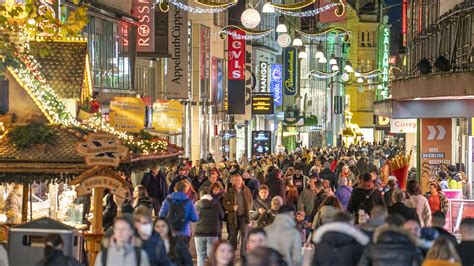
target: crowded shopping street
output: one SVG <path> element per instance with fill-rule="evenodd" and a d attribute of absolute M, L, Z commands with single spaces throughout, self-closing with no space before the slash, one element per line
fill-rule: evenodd
<path fill-rule="evenodd" d="M 474 266 L 474 0 L 61 0 L 0 0 L 0 266 Z"/>

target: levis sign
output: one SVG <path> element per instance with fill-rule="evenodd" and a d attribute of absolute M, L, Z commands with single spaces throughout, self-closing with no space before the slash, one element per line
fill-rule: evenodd
<path fill-rule="evenodd" d="M 228 61 L 229 67 L 228 65 L 229 80 L 245 80 L 245 40 L 236 38 L 230 35 L 229 34 L 228 47 Z M 237 30 L 236 33 L 240 35 L 244 35 L 245 33 L 243 31 Z"/>
<path fill-rule="evenodd" d="M 139 25 L 137 29 L 137 52 L 154 52 L 155 48 L 154 41 L 154 13 L 153 4 L 154 0 L 135 0 L 134 3 L 133 15 L 138 18 L 139 22 L 138 23 Z"/>

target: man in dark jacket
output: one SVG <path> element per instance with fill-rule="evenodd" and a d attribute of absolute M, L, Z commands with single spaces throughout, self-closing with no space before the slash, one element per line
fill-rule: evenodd
<path fill-rule="evenodd" d="M 411 220 L 419 221 L 419 219 L 415 208 L 411 208 L 406 206 L 403 202 L 405 199 L 405 193 L 401 190 L 397 189 L 393 191 L 392 195 L 392 199 L 393 203 L 392 206 L 388 207 L 388 213 L 391 214 L 398 214 L 402 216 L 406 221 Z"/>
<path fill-rule="evenodd" d="M 369 243 L 369 237 L 351 224 L 351 216 L 342 212 L 335 215 L 335 222 L 328 223 L 321 226 L 314 232 L 312 240 L 316 244 L 314 257 L 312 265 L 317 266 L 357 265 L 359 261 L 365 246 Z"/>
<path fill-rule="evenodd" d="M 369 214 L 373 207 L 377 205 L 384 205 L 383 198 L 380 191 L 376 189 L 374 183 L 372 175 L 368 173 L 363 174 L 361 179 L 361 183 L 358 187 L 354 188 L 352 192 L 351 197 L 347 206 L 347 210 L 352 214 L 355 214 L 356 220 L 355 222 L 358 224 L 359 210 L 364 210 L 365 214 Z"/>
<path fill-rule="evenodd" d="M 206 257 L 210 257 L 211 256 L 214 243 L 218 240 L 220 223 L 224 216 L 224 211 L 222 207 L 218 202 L 214 201 L 208 190 L 201 190 L 200 195 L 200 200 L 196 203 L 195 207 L 199 217 L 199 219 L 195 225 L 194 237 L 197 255 L 197 266 L 204 266 Z"/>
<path fill-rule="evenodd" d="M 330 184 L 331 189 L 334 191 L 336 190 L 337 186 L 337 180 L 336 176 L 330 169 L 330 164 L 329 162 L 325 162 L 324 165 L 324 169 L 319 173 L 319 177 L 324 180 L 328 180 Z"/>
<path fill-rule="evenodd" d="M 222 201 L 225 209 L 228 212 L 227 217 L 227 222 L 229 225 L 229 240 L 235 249 L 237 249 L 237 237 L 240 232 L 240 241 L 241 245 L 240 252 L 243 257 L 246 252 L 246 244 L 245 238 L 250 220 L 249 213 L 253 200 L 251 192 L 243 183 L 242 176 L 235 174 L 231 176 L 232 187 L 229 188 Z"/>
<path fill-rule="evenodd" d="M 415 244 L 416 240 L 409 232 L 397 226 L 385 224 L 377 229 L 374 234 L 374 243 L 368 246 L 364 251 L 358 265 L 363 266 L 406 265 L 421 265 L 423 258 L 421 250 Z"/>
<path fill-rule="evenodd" d="M 281 178 L 282 173 L 279 169 L 275 168 L 268 174 L 268 176 L 266 180 L 265 185 L 267 185 L 269 189 L 269 198 L 273 198 L 275 196 L 279 196 L 283 198 L 284 202 L 286 202 L 286 188 L 284 183 Z"/>
<path fill-rule="evenodd" d="M 185 179 L 187 179 L 192 185 L 192 180 L 190 179 L 188 175 L 189 173 L 189 167 L 186 165 L 184 165 L 180 167 L 178 174 L 171 182 L 169 188 L 169 193 L 173 193 L 175 188 L 175 185 Z"/>
<path fill-rule="evenodd" d="M 474 265 L 474 251 L 473 253 L 474 247 L 474 218 L 464 218 L 461 223 L 460 228 L 461 235 L 462 241 L 457 247 L 457 251 L 462 261 L 462 265 Z"/>
<path fill-rule="evenodd" d="M 144 207 L 138 207 L 134 213 L 134 224 L 138 235 L 142 241 L 142 249 L 147 253 L 151 266 L 165 266 L 172 265 L 166 251 L 164 243 L 161 239 L 159 234 L 154 231 L 153 228 L 151 212 L 150 210 Z"/>
<path fill-rule="evenodd" d="M 458 244 L 456 237 L 447 231 L 443 228 L 445 224 L 446 218 L 445 214 L 439 211 L 432 213 L 432 227 L 439 233 L 439 237 L 443 237 L 448 239 L 452 242 L 454 246 L 457 246 Z"/>
<path fill-rule="evenodd" d="M 322 182 L 320 181 L 316 181 L 315 184 L 315 189 L 314 189 L 316 193 L 313 210 L 309 219 L 309 221 L 313 221 L 314 217 L 319 210 L 322 203 L 328 196 L 327 192 L 325 190 Z"/>
<path fill-rule="evenodd" d="M 151 198 L 152 206 L 156 217 L 157 216 L 161 207 L 163 201 L 168 194 L 168 189 L 166 180 L 166 176 L 163 172 L 159 170 L 158 166 L 154 166 L 151 171 L 145 174 L 142 179 L 140 183 L 142 185 L 146 188 L 148 198 Z"/>

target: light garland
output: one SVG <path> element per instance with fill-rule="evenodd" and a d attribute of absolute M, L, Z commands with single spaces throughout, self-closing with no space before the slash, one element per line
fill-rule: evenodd
<path fill-rule="evenodd" d="M 169 3 L 182 10 L 186 11 L 190 13 L 205 14 L 210 14 L 222 12 L 233 6 L 237 4 L 237 0 L 236 2 L 232 2 L 225 6 L 216 7 L 208 8 L 195 7 L 187 5 L 182 3 L 177 0 L 170 0 Z"/>
<path fill-rule="evenodd" d="M 309 77 L 315 77 L 321 79 L 328 79 L 336 76 L 339 72 L 340 71 L 328 72 L 330 73 L 323 72 L 316 70 L 312 70 L 306 75 Z"/>
<path fill-rule="evenodd" d="M 309 39 L 322 38 L 328 39 L 329 37 L 325 36 L 330 33 L 335 34 L 336 34 L 335 38 L 339 37 L 343 38 L 342 40 L 346 43 L 350 42 L 351 36 L 351 32 L 348 30 L 344 28 L 340 27 L 331 27 L 321 31 L 311 32 L 302 31 L 297 29 L 296 32 L 300 34 L 301 36 Z"/>
<path fill-rule="evenodd" d="M 285 11 L 298 10 L 307 7 L 315 3 L 317 1 L 315 0 L 306 0 L 306 1 L 295 3 L 285 4 L 281 4 L 269 2 L 269 4 L 278 10 L 287 10 Z"/>
<path fill-rule="evenodd" d="M 378 77 L 378 76 L 383 74 L 383 72 L 382 71 L 378 69 L 373 69 L 375 70 L 367 71 L 369 72 L 360 73 L 360 77 L 368 79 L 372 79 Z"/>
<path fill-rule="evenodd" d="M 227 36 L 231 36 L 237 39 L 250 40 L 254 40 L 263 38 L 273 32 L 273 29 L 267 30 L 251 30 L 235 25 L 229 25 L 220 29 L 219 34 L 220 38 L 225 41 L 226 37 Z M 237 30 L 235 29 L 245 32 L 245 35 L 238 34 L 235 30 Z"/>
<path fill-rule="evenodd" d="M 316 15 L 327 11 L 334 7 L 338 6 L 340 4 L 333 3 L 326 6 L 319 8 L 311 10 L 303 11 L 293 11 L 281 9 L 279 9 L 276 7 L 275 6 L 275 10 L 283 14 L 284 15 L 295 17 L 311 17 Z"/>

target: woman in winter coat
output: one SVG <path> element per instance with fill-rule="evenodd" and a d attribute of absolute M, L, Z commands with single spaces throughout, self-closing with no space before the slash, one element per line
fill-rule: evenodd
<path fill-rule="evenodd" d="M 257 199 L 253 201 L 249 213 L 250 220 L 254 223 L 254 227 L 258 227 L 258 222 L 261 218 L 271 207 L 271 198 L 269 198 L 269 194 L 268 187 L 265 185 L 261 185 L 259 189 L 258 195 Z"/>
<path fill-rule="evenodd" d="M 409 231 L 395 225 L 386 224 L 379 227 L 374 234 L 374 243 L 366 247 L 359 262 L 358 266 L 373 266 L 396 265 L 408 265 L 412 266 L 421 265 L 423 258 L 421 251 L 416 245 L 416 240 Z"/>
<path fill-rule="evenodd" d="M 132 221 L 128 220 L 124 217 L 117 217 L 113 224 L 113 235 L 109 238 L 107 238 L 102 241 L 103 245 L 103 249 L 98 254 L 95 260 L 94 266 L 107 266 L 130 265 L 150 266 L 148 257 L 145 251 L 141 249 L 141 242 L 138 238 L 134 237 L 134 227 Z"/>
<path fill-rule="evenodd" d="M 63 252 L 63 241 L 60 235 L 56 233 L 51 233 L 46 236 L 44 240 L 44 246 L 45 244 L 44 253 L 44 258 L 37 262 L 35 266 L 61 266 L 65 265 L 70 266 L 78 266 L 83 265 L 73 257 L 65 256 Z"/>
<path fill-rule="evenodd" d="M 406 190 L 409 195 L 409 199 L 413 202 L 414 202 L 420 222 L 421 227 L 429 227 L 431 224 L 431 209 L 430 209 L 428 200 L 422 195 L 421 194 L 421 190 L 417 181 L 415 180 L 409 180 L 407 183 L 407 188 Z"/>
<path fill-rule="evenodd" d="M 370 241 L 369 237 L 350 223 L 351 217 L 343 213 L 337 213 L 338 222 L 332 222 L 321 226 L 313 233 L 312 240 L 315 245 L 315 252 L 312 264 L 314 266 L 328 266 L 351 265 L 357 265 L 363 252 L 364 248 Z"/>
<path fill-rule="evenodd" d="M 446 215 L 447 212 L 449 203 L 447 198 L 443 192 L 442 191 L 440 185 L 436 182 L 430 182 L 429 186 L 430 190 L 426 193 L 425 194 L 426 199 L 427 198 L 431 212 L 432 213 L 439 211 Z"/>
<path fill-rule="evenodd" d="M 114 201 L 113 196 L 110 192 L 106 192 L 106 206 L 104 207 L 103 214 L 103 227 L 105 231 L 109 226 L 113 225 L 114 220 L 117 215 L 117 205 Z"/>
<path fill-rule="evenodd" d="M 440 237 L 436 239 L 428 252 L 426 257 L 422 265 L 425 266 L 461 266 L 461 259 L 457 252 L 453 242 L 446 238 Z"/>
<path fill-rule="evenodd" d="M 171 228 L 171 226 L 168 221 L 164 218 L 156 218 L 154 225 L 154 229 L 160 236 L 164 243 L 168 256 L 173 264 L 177 266 L 193 266 L 192 258 L 191 253 L 190 255 L 189 250 L 186 246 L 181 240 L 177 238 Z"/>
<path fill-rule="evenodd" d="M 346 209 L 352 193 L 352 187 L 348 185 L 348 179 L 345 177 L 340 177 L 338 181 L 338 187 L 335 194 L 341 203 L 343 209 Z"/>

